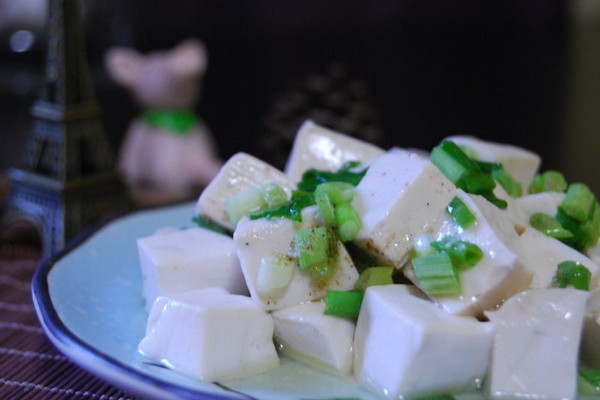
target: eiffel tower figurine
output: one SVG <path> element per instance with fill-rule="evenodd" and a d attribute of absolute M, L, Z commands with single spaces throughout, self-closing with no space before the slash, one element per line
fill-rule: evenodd
<path fill-rule="evenodd" d="M 33 126 L 26 150 L 24 168 L 10 170 L 11 191 L 7 199 L 5 221 L 20 218 L 27 219 L 38 228 L 42 240 L 44 257 L 48 257 L 64 247 L 65 243 L 84 229 L 104 217 L 126 211 L 128 204 L 125 188 L 114 166 L 113 157 L 100 120 L 100 107 L 96 100 L 86 56 L 79 4 L 79 0 L 49 0 L 48 44 L 43 86 L 38 99 L 32 106 Z"/>

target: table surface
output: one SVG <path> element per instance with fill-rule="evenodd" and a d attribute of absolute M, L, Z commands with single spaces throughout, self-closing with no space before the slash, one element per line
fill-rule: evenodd
<path fill-rule="evenodd" d="M 125 392 L 88 373 L 72 363 L 53 346 L 46 337 L 40 325 L 32 302 L 31 287 L 31 279 L 40 261 L 41 247 L 34 228 L 25 224 L 14 226 L 11 232 L 3 232 L 0 236 L 0 399 L 86 399 L 113 400 L 136 399 Z M 0 204 L 6 192 L 0 183 Z"/>

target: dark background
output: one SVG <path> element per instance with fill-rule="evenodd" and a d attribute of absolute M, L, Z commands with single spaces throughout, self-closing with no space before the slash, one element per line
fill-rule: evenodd
<path fill-rule="evenodd" d="M 128 93 L 110 80 L 102 63 L 105 50 L 116 45 L 133 47 L 143 52 L 171 47 L 187 37 L 201 38 L 208 48 L 209 62 L 197 111 L 214 133 L 222 159 L 241 150 L 260 156 L 281 167 L 292 134 L 302 119 L 309 118 L 384 146 L 431 148 L 447 135 L 469 134 L 496 141 L 513 143 L 534 151 L 543 156 L 543 169 L 556 168 L 564 171 L 569 181 L 583 180 L 600 193 L 596 159 L 600 145 L 596 93 L 588 93 L 595 83 L 582 80 L 581 68 L 600 71 L 598 42 L 585 37 L 598 37 L 596 20 L 580 22 L 573 9 L 579 2 L 552 0 L 510 1 L 419 1 L 415 0 L 347 1 L 308 0 L 298 1 L 263 0 L 247 1 L 167 1 L 85 1 L 85 16 L 87 48 L 99 100 L 104 110 L 103 121 L 115 153 L 128 124 L 138 111 Z M 0 131 L 2 137 L 0 169 L 19 164 L 29 127 L 28 108 L 35 99 L 44 62 L 44 28 L 34 28 L 36 42 L 28 51 L 17 53 L 7 45 L 10 34 L 19 27 L 4 28 L 0 30 Z M 360 114 L 359 122 L 343 117 Z"/>

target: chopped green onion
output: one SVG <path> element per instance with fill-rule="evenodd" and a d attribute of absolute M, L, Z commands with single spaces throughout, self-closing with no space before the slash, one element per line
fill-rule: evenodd
<path fill-rule="evenodd" d="M 476 164 L 465 154 L 463 150 L 452 141 L 444 141 L 434 148 L 431 153 L 431 160 L 450 181 L 456 184 L 460 177 L 466 172 L 475 172 L 479 170 Z"/>
<path fill-rule="evenodd" d="M 442 395 L 433 395 L 429 396 L 419 397 L 413 400 L 455 400 L 455 397 L 449 394 L 444 394 Z"/>
<path fill-rule="evenodd" d="M 323 171 L 314 169 L 310 169 L 305 172 L 297 186 L 299 190 L 310 192 L 314 192 L 317 186 L 322 183 L 335 181 L 348 183 L 356 187 L 366 173 L 367 169 L 355 172 L 350 169 L 355 168 L 359 165 L 359 163 L 350 161 L 345 163 L 337 172 Z"/>
<path fill-rule="evenodd" d="M 288 256 L 277 254 L 271 254 L 262 258 L 259 266 L 256 285 L 257 291 L 261 294 L 273 294 L 287 287 L 291 281 L 294 273 L 295 267 L 294 259 Z"/>
<path fill-rule="evenodd" d="M 331 203 L 335 205 L 342 203 L 349 203 L 353 198 L 356 192 L 355 186 L 345 182 L 327 182 L 318 185 L 314 192 L 316 196 L 321 194 L 325 194 L 329 198 Z"/>
<path fill-rule="evenodd" d="M 329 196 L 324 192 L 315 192 L 315 201 L 323 218 L 328 226 L 335 226 L 337 222 L 335 215 L 335 210 L 334 206 L 330 200 Z"/>
<path fill-rule="evenodd" d="M 412 260 L 413 269 L 418 282 L 418 286 L 426 293 L 430 295 L 455 295 L 460 294 L 461 290 L 460 278 L 457 270 L 454 266 L 449 255 L 441 252 L 417 257 Z"/>
<path fill-rule="evenodd" d="M 480 171 L 490 174 L 495 170 L 499 169 L 503 169 L 503 167 L 501 163 L 484 161 L 475 159 L 473 156 L 469 156 L 473 159 L 473 162 L 478 166 Z"/>
<path fill-rule="evenodd" d="M 451 202 L 447 205 L 447 211 L 458 225 L 465 229 L 469 228 L 476 220 L 475 216 L 464 203 L 461 199 L 455 196 Z"/>
<path fill-rule="evenodd" d="M 595 246 L 600 235 L 600 205 L 596 202 L 593 206 L 587 220 L 581 223 L 578 222 L 568 216 L 559 208 L 556 218 L 564 227 L 573 233 L 573 238 L 568 238 L 562 241 L 572 247 L 580 251 L 584 251 L 589 248 Z"/>
<path fill-rule="evenodd" d="M 324 314 L 329 315 L 350 318 L 354 319 L 358 317 L 364 295 L 364 291 L 360 290 L 343 291 L 329 290 L 328 289 L 325 300 L 326 304 Z"/>
<path fill-rule="evenodd" d="M 326 281 L 330 279 L 335 271 L 334 266 L 331 262 L 327 262 L 329 263 L 319 264 L 315 265 L 308 269 L 309 273 L 314 280 L 321 281 Z"/>
<path fill-rule="evenodd" d="M 194 216 L 193 215 L 192 221 L 199 227 L 211 230 L 215 232 L 231 236 L 229 231 L 224 227 L 216 223 L 198 215 Z"/>
<path fill-rule="evenodd" d="M 507 205 L 506 201 L 498 198 L 492 192 L 496 184 L 490 173 L 485 170 L 492 170 L 492 166 L 483 162 L 477 162 L 471 159 L 461 148 L 451 141 L 444 141 L 432 150 L 431 156 L 431 160 L 447 178 L 457 186 L 469 193 L 476 194 L 480 194 L 497 207 L 502 209 L 506 209 Z"/>
<path fill-rule="evenodd" d="M 314 228 L 302 229 L 297 231 L 295 237 L 295 245 L 299 260 L 300 268 L 304 270 L 311 268 L 317 265 L 327 264 L 330 257 L 330 239 L 328 230 L 324 227 L 316 227 Z"/>
<path fill-rule="evenodd" d="M 469 193 L 476 194 L 481 194 L 491 192 L 495 188 L 496 184 L 494 180 L 491 175 L 482 172 L 476 171 L 467 171 L 460 175 L 457 181 L 454 182 L 458 188 L 460 188 Z"/>
<path fill-rule="evenodd" d="M 446 237 L 440 241 L 431 242 L 431 246 L 436 250 L 447 253 L 450 257 L 454 265 L 460 269 L 463 270 L 469 269 L 476 265 L 483 257 L 483 252 L 476 244 L 458 239 L 453 237 Z"/>
<path fill-rule="evenodd" d="M 335 217 L 337 222 L 340 240 L 346 242 L 354 239 L 362 227 L 360 219 L 352 207 L 349 203 L 343 203 L 335 206 Z"/>
<path fill-rule="evenodd" d="M 270 219 L 275 218 L 287 218 L 294 221 L 301 222 L 302 219 L 301 214 L 302 209 L 315 204 L 315 201 L 312 193 L 301 191 L 293 191 L 291 198 L 288 202 L 279 206 L 265 208 L 250 214 L 250 219 L 254 220 L 262 218 Z"/>
<path fill-rule="evenodd" d="M 364 250 L 353 242 L 345 242 L 344 245 L 354 263 L 356 267 L 359 271 L 363 270 L 369 267 L 377 265 L 377 261 L 371 254 Z"/>
<path fill-rule="evenodd" d="M 287 195 L 282 187 L 274 183 L 269 183 L 264 185 L 260 188 L 262 196 L 268 208 L 269 207 L 274 207 L 282 205 L 288 201 Z"/>
<path fill-rule="evenodd" d="M 455 397 L 449 394 L 445 394 L 443 395 L 433 395 L 429 396 L 419 397 L 413 400 L 455 400 Z"/>
<path fill-rule="evenodd" d="M 354 290 L 366 290 L 367 287 L 378 285 L 382 285 L 393 284 L 392 276 L 394 268 L 387 266 L 379 266 L 375 267 L 371 267 L 364 270 L 360 275 L 354 286 Z"/>
<path fill-rule="evenodd" d="M 252 187 L 241 192 L 231 197 L 225 201 L 225 210 L 230 221 L 235 224 L 245 215 L 249 213 L 260 209 L 266 206 L 266 203 L 263 198 L 261 190 L 256 187 Z"/>
<path fill-rule="evenodd" d="M 550 170 L 545 172 L 542 174 L 537 174 L 534 178 L 528 189 L 528 194 L 534 194 L 544 192 L 564 192 L 567 188 L 567 182 L 563 175 L 559 171 Z"/>
<path fill-rule="evenodd" d="M 579 392 L 583 394 L 600 394 L 600 368 L 581 368 L 578 373 L 578 380 Z"/>
<path fill-rule="evenodd" d="M 503 210 L 507 208 L 508 204 L 506 201 L 495 196 L 496 195 L 492 192 L 488 192 L 486 193 L 482 193 L 481 195 L 497 207 Z"/>
<path fill-rule="evenodd" d="M 573 237 L 573 233 L 563 227 L 560 222 L 550 215 L 537 212 L 539 213 L 535 213 L 530 217 L 529 222 L 532 227 L 550 237 L 557 239 L 564 239 Z"/>
<path fill-rule="evenodd" d="M 558 264 L 556 274 L 554 278 L 554 286 L 561 288 L 565 288 L 568 286 L 572 286 L 577 289 L 582 290 L 589 290 L 591 275 L 590 271 L 583 265 L 574 261 L 565 261 Z"/>
<path fill-rule="evenodd" d="M 522 194 L 522 188 L 521 184 L 517 181 L 506 171 L 501 167 L 500 168 L 496 168 L 491 171 L 491 175 L 495 180 L 499 182 L 503 189 L 512 197 L 520 197 Z"/>
<path fill-rule="evenodd" d="M 595 206 L 596 199 L 594 195 L 586 185 L 581 183 L 576 183 L 569 185 L 564 199 L 559 206 L 559 209 L 567 215 L 577 221 L 582 222 L 586 220 L 592 210 L 592 206 Z"/>

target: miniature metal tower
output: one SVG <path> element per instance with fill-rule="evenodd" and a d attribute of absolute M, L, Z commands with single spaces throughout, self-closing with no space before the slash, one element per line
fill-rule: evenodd
<path fill-rule="evenodd" d="M 86 54 L 78 0 L 49 0 L 48 46 L 43 85 L 38 99 L 32 106 L 33 126 L 27 146 L 23 168 L 10 170 L 11 189 L 6 206 L 7 218 L 25 218 L 34 223 L 39 229 L 44 247 L 44 256 L 48 256 L 63 248 L 66 243 L 82 230 L 107 215 L 125 211 L 128 205 L 124 187 L 114 166 L 113 157 L 100 120 L 100 107 L 96 101 Z"/>

